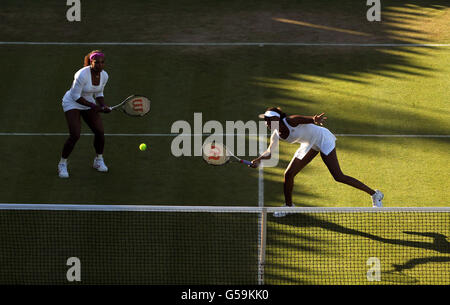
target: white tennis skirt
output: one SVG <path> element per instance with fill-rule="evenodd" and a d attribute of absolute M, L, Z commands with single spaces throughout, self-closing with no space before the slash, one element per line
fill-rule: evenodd
<path fill-rule="evenodd" d="M 335 141 L 336 143 L 336 139 L 333 134 L 332 136 L 328 137 L 319 145 L 307 143 L 301 143 L 299 149 L 295 152 L 294 157 L 300 159 L 301 161 L 310 150 L 311 149 L 313 149 L 322 153 L 325 155 L 327 155 L 334 150 L 336 146 Z"/>
<path fill-rule="evenodd" d="M 84 110 L 88 110 L 91 108 L 90 107 L 82 105 L 73 100 L 70 96 L 70 91 L 67 91 L 62 100 L 62 107 L 64 112 L 66 112 L 73 109 Z M 95 101 L 90 99 L 86 97 L 84 97 L 87 101 L 95 104 Z"/>
<path fill-rule="evenodd" d="M 89 110 L 90 108 L 83 105 L 81 105 L 75 102 L 73 103 L 64 103 L 64 102 L 62 103 L 63 111 L 66 112 L 73 109 L 84 110 Z"/>

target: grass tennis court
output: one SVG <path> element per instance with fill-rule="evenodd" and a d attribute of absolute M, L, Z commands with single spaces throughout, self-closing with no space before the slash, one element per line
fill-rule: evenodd
<path fill-rule="evenodd" d="M 170 285 L 176 284 L 191 285 L 257 285 L 261 277 L 259 271 L 259 214 L 247 212 L 216 212 L 198 211 L 194 212 L 78 211 L 16 211 L 0 212 L 0 231 L 3 235 L 1 256 L 3 267 L 0 272 L 1 283 L 24 284 L 65 284 L 67 268 L 65 263 L 68 257 L 78 257 L 82 263 L 82 282 L 86 284 L 147 284 Z M 370 213 L 360 212 L 331 213 L 311 212 L 294 214 L 284 218 L 268 217 L 263 283 L 275 285 L 324 284 L 449 284 L 448 269 L 450 247 L 446 238 L 450 232 L 448 212 L 400 212 Z M 369 282 L 367 276 L 368 267 L 367 262 L 371 258 L 379 259 L 381 268 L 380 281 Z"/>
<path fill-rule="evenodd" d="M 52 45 L 0 44 L 1 79 L 0 144 L 2 150 L 0 203 L 21 203 L 222 206 L 258 206 L 259 191 L 264 193 L 264 206 L 275 207 L 283 204 L 283 173 L 298 146 L 282 143 L 278 168 L 264 168 L 264 190 L 258 186 L 259 171 L 234 164 L 222 167 L 209 167 L 198 157 L 174 157 L 171 153 L 171 125 L 179 119 L 193 123 L 194 111 L 203 113 L 203 121 L 216 120 L 220 122 L 257 120 L 257 115 L 269 106 L 280 106 L 289 114 L 312 115 L 323 111 L 329 116 L 325 126 L 337 135 L 337 152 L 343 171 L 384 192 L 386 207 L 449 207 L 450 121 L 449 93 L 450 47 L 433 45 L 450 43 L 450 9 L 444 0 L 383 1 L 382 23 L 370 23 L 365 19 L 366 5 L 352 1 L 301 1 L 254 1 L 217 3 L 166 1 L 117 1 L 82 3 L 82 23 L 68 23 L 65 18 L 66 7 L 58 1 L 48 1 L 44 4 L 28 1 L 2 1 L 0 38 L 2 42 L 67 42 L 76 44 Z M 432 237 L 407 234 L 391 236 L 381 230 L 391 222 L 383 220 L 375 233 L 370 223 L 354 228 L 354 220 L 315 220 L 337 230 L 304 226 L 268 217 L 268 228 L 278 232 L 273 241 L 285 235 L 300 236 L 294 248 L 282 242 L 267 247 L 274 253 L 286 253 L 290 257 L 318 258 L 317 264 L 300 276 L 296 264 L 274 260 L 275 267 L 266 269 L 275 284 L 334 283 L 343 275 L 324 276 L 326 266 L 319 260 L 331 258 L 337 251 L 330 240 L 339 237 L 356 247 L 347 250 L 349 265 L 360 264 L 371 242 L 396 256 L 396 264 L 413 267 L 403 269 L 415 279 L 429 269 L 450 270 L 447 248 L 414 248 L 409 256 L 397 257 L 402 245 L 383 242 L 392 239 L 432 243 Z M 55 134 L 68 132 L 60 101 L 82 63 L 83 56 L 97 47 L 106 53 L 106 70 L 110 77 L 105 92 L 106 102 L 112 106 L 133 93 L 148 95 L 152 101 L 151 114 L 138 120 L 119 113 L 103 114 L 106 136 L 105 159 L 111 171 L 105 175 L 91 169 L 94 153 L 91 136 L 82 136 L 69 160 L 70 179 L 58 179 L 56 168 L 66 136 Z M 296 177 L 293 200 L 298 207 L 370 207 L 371 201 L 366 194 L 335 182 L 318 156 Z M 449 221 L 436 228 L 422 228 L 406 220 L 398 225 L 400 231 L 424 232 L 450 236 Z M 80 45 L 76 42 L 179 42 L 200 44 L 195 46 L 141 45 Z M 238 246 L 243 248 L 248 236 L 254 234 L 256 220 L 243 218 L 225 220 L 230 227 L 251 223 Z M 242 45 L 251 42 L 303 42 L 320 44 L 306 46 Z M 124 234 L 112 238 L 114 242 L 133 237 L 125 223 L 112 230 Z M 245 244 L 244 263 L 254 260 L 256 244 Z M 301 238 L 304 234 L 320 253 L 306 251 Z M 429 46 L 362 46 L 372 44 L 415 43 Z M 352 229 L 378 236 L 374 239 L 347 233 Z M 210 42 L 233 42 L 239 45 L 217 46 L 201 45 Z M 425 257 L 441 257 L 423 264 L 410 264 Z M 197 220 L 178 218 L 184 229 Z M 225 245 L 242 232 L 231 230 Z M 144 142 L 150 147 L 146 152 L 138 151 L 138 145 Z M 108 254 L 88 251 L 84 255 L 101 257 Z M 28 220 L 38 224 L 47 221 L 29 216 Z M 101 237 L 109 234 L 100 227 L 94 227 Z M 140 274 L 135 281 L 144 284 L 147 276 Z M 326 43 L 348 43 L 352 46 L 331 46 Z M 85 216 L 82 223 L 94 221 L 95 216 Z M 212 222 L 206 222 L 201 232 L 207 232 Z M 290 270 L 291 274 L 279 274 L 277 270 Z M 90 236 L 87 225 L 81 236 Z M 84 124 L 82 133 L 91 133 Z M 183 238 L 189 239 L 189 232 L 183 232 Z M 56 280 L 51 273 L 46 281 Z M 9 228 L 2 224 L 2 233 Z"/>

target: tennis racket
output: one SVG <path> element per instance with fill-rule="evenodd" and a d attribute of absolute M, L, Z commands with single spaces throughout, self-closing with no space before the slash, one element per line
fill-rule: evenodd
<path fill-rule="evenodd" d="M 132 95 L 128 97 L 125 100 L 118 104 L 109 108 L 112 110 L 120 110 L 126 114 L 132 116 L 137 117 L 146 115 L 150 110 L 150 106 L 151 104 L 150 100 L 146 97 L 141 95 Z"/>
<path fill-rule="evenodd" d="M 237 157 L 228 150 L 226 146 L 220 143 L 213 142 L 209 143 L 205 143 L 203 146 L 203 157 L 204 161 L 211 165 L 219 166 L 227 163 L 231 161 L 242 163 L 248 165 L 252 164 L 250 161 L 241 159 Z"/>

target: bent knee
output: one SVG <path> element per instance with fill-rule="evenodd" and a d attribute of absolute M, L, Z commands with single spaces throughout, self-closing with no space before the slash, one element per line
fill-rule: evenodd
<path fill-rule="evenodd" d="M 297 173 L 292 172 L 294 171 L 286 170 L 288 171 L 285 171 L 284 175 L 284 179 L 287 180 L 294 179 L 294 178 L 296 174 Z"/>
<path fill-rule="evenodd" d="M 346 181 L 346 175 L 345 175 L 341 173 L 342 174 L 333 175 L 334 180 L 337 182 L 338 182 L 342 183 Z"/>

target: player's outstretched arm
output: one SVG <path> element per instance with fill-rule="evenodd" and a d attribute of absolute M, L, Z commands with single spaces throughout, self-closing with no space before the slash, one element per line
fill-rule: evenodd
<path fill-rule="evenodd" d="M 277 133 L 275 132 L 273 132 L 271 136 L 269 145 L 267 150 L 262 153 L 259 157 L 253 160 L 251 165 L 248 165 L 253 168 L 257 168 L 262 160 L 270 159 L 272 151 L 276 144 L 277 146 L 278 144 L 279 138 Z"/>
<path fill-rule="evenodd" d="M 324 121 L 328 118 L 324 116 L 324 113 L 323 113 L 312 116 L 294 115 L 290 116 L 290 119 L 292 119 L 294 127 L 300 124 L 314 124 L 318 125 L 323 126 Z"/>

